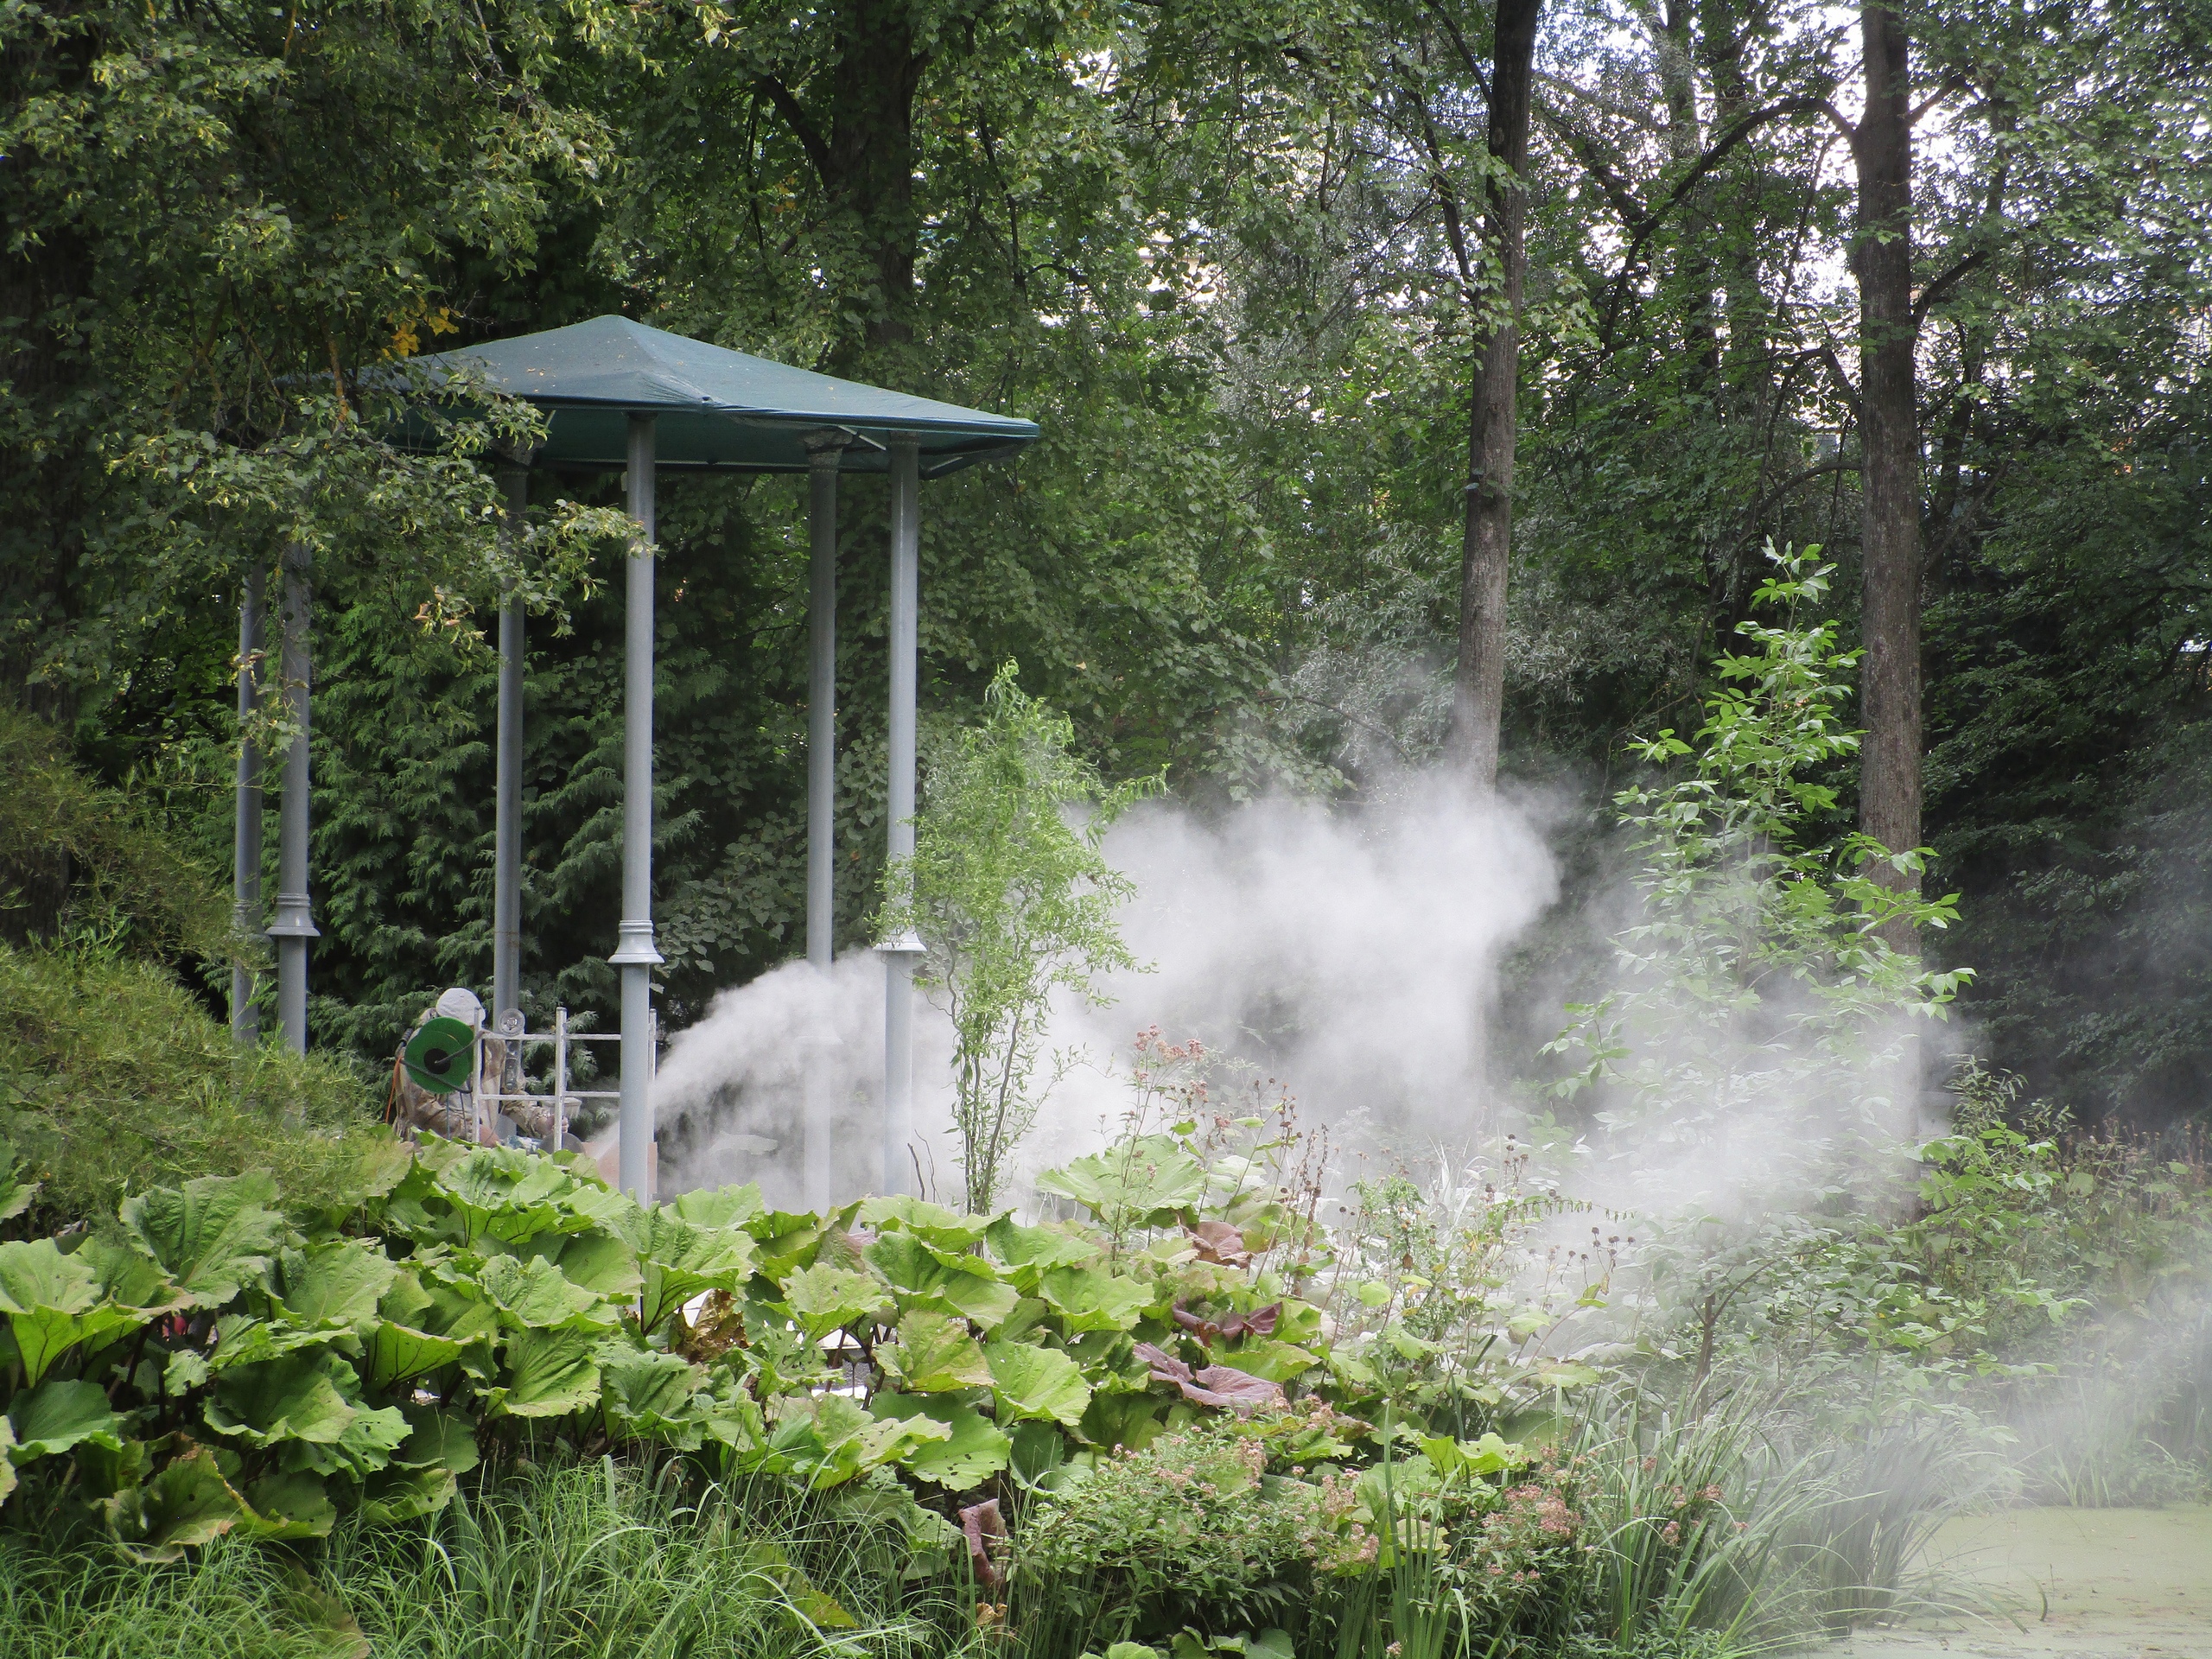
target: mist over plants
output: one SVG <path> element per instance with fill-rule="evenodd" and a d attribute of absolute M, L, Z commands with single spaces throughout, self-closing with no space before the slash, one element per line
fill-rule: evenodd
<path fill-rule="evenodd" d="M 2200 7 L 1376 0 L 607 4 L 253 8 L 82 1 L 0 13 L 0 1649 L 10 1654 L 842 1654 L 916 1659 L 1728 1659 L 1888 1624 L 2015 1612 L 1948 1572 L 1961 1523 L 2211 1502 L 2212 1040 L 2212 483 L 2206 473 L 2211 20 Z M 669 473 L 657 503 L 653 823 L 658 1192 L 615 1192 L 581 1141 L 454 1141 L 409 1127 L 397 1049 L 442 992 L 491 978 L 498 608 L 527 610 L 520 999 L 529 1030 L 613 1025 L 622 860 L 626 512 L 620 475 L 539 467 L 511 516 L 497 468 L 547 440 L 546 410 L 488 393 L 424 414 L 418 359 L 610 315 L 852 380 L 1036 421 L 1033 446 L 928 482 L 920 510 L 920 793 L 911 859 L 889 860 L 890 492 L 865 473 L 840 485 L 831 965 L 805 961 L 810 549 L 795 477 Z M 271 979 L 265 917 L 222 883 L 242 743 L 275 787 L 291 744 L 311 756 L 312 1046 L 232 1040 L 233 970 Z M 240 594 L 276 565 L 312 571 L 313 722 L 303 735 L 276 655 L 240 646 Z M 918 962 L 913 1137 L 886 1136 L 884 945 Z"/>

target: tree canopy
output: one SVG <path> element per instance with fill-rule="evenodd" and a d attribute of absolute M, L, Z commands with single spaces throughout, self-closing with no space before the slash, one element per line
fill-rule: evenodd
<path fill-rule="evenodd" d="M 1 12 L 0 671 L 16 698 L 183 849 L 224 845 L 239 585 L 290 542 L 316 555 L 316 1029 L 324 1041 L 383 1053 L 429 989 L 489 963 L 493 661 L 482 621 L 514 579 L 534 607 L 525 820 L 526 1005 L 610 1008 L 619 856 L 620 632 L 608 478 L 538 476 L 527 539 L 501 541 L 490 451 L 528 435 L 528 411 L 495 407 L 426 455 L 397 451 L 379 411 L 410 356 L 613 313 L 798 365 L 1039 421 L 1026 458 L 931 485 L 922 516 L 924 718 L 953 719 L 1010 658 L 1109 779 L 1160 772 L 1198 801 L 1286 785 L 1351 792 L 1451 749 L 1475 397 L 1507 320 L 1515 342 L 1500 775 L 1581 790 L 1594 831 L 1630 737 L 1691 721 L 1714 647 L 1750 615 L 1767 540 L 1824 547 L 1841 649 L 1863 645 L 1870 454 L 1885 456 L 1916 559 L 1920 830 L 1962 920 L 1925 950 L 1980 971 L 1962 996 L 1993 1055 L 2084 1110 L 2158 1117 L 2197 1107 L 2212 1058 L 2212 685 L 2206 117 L 2212 13 L 2200 0 L 1825 9 L 1789 0 L 1555 0 L 1535 14 L 1522 185 L 1508 189 L 1492 108 L 1499 12 L 1474 0 L 839 0 L 382 5 L 56 0 Z M 802 912 L 806 555 L 794 481 L 687 479 L 662 488 L 658 908 L 673 1017 L 796 950 Z M 848 488 L 841 600 L 840 926 L 856 939 L 880 879 L 886 503 L 867 481 Z M 1901 339 L 1909 410 L 1877 420 L 1866 367 Z M 1903 161 L 1869 158 L 1872 52 Z M 1838 765 L 1830 836 L 1859 818 L 1855 763 Z M 1509 197 L 1522 226 L 1516 307 L 1497 225 Z M 1870 310 L 1865 283 L 1882 262 L 1902 310 Z M 54 920 L 32 879 L 9 931 Z M 1877 162 L 1910 187 L 1867 204 Z"/>

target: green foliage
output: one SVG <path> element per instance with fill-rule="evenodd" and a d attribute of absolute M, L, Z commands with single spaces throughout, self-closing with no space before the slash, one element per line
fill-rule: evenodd
<path fill-rule="evenodd" d="M 925 951 L 915 978 L 949 1016 L 953 1030 L 954 1126 L 961 1140 L 963 1187 L 970 1208 L 987 1212 L 1003 1183 L 1006 1161 L 1030 1128 L 1052 1080 L 1037 1080 L 1047 1015 L 1056 991 L 1096 999 L 1099 976 L 1136 965 L 1122 941 L 1115 914 L 1135 889 L 1098 852 L 1105 831 L 1146 790 L 1140 784 L 1106 787 L 1095 767 L 1075 753 L 1072 721 L 1021 692 L 1010 661 L 991 680 L 982 722 L 958 733 L 932 757 L 912 859 L 887 869 L 882 925 L 887 938 L 918 932 Z"/>
<path fill-rule="evenodd" d="M 312 1208 L 345 1205 L 391 1157 L 391 1141 L 378 1128 L 370 1091 L 349 1068 L 326 1057 L 296 1058 L 274 1046 L 240 1052 L 227 1029 L 162 967 L 93 946 L 0 948 L 0 1001 L 10 1012 L 0 1027 L 0 1135 L 12 1142 L 40 1183 L 39 1214 L 68 1221 L 100 1217 L 131 1189 L 256 1166 L 273 1171 L 293 1202 Z"/>
<path fill-rule="evenodd" d="M 1602 1084 L 1612 1126 L 1645 1125 L 1662 1140 L 1694 1141 L 1713 1135 L 1748 1111 L 1806 1113 L 1874 1143 L 1910 1133 L 1910 1102 L 1896 1098 L 1900 1082 L 1910 1087 L 1910 1020 L 1940 1017 L 1970 970 L 1933 971 L 1891 942 L 1900 930 L 1941 929 L 1956 917 L 1955 896 L 1929 900 L 1870 873 L 1879 867 L 1916 874 L 1925 849 L 1893 854 L 1861 833 L 1834 831 L 1834 763 L 1857 752 L 1858 737 L 1840 718 L 1857 653 L 1839 647 L 1836 626 L 1801 613 L 1822 601 L 1833 567 L 1816 565 L 1817 550 L 1769 551 L 1776 570 L 1751 596 L 1754 606 L 1782 613 L 1774 624 L 1750 617 L 1736 631 L 1751 648 L 1717 658 L 1719 681 L 1693 744 L 1666 730 L 1636 748 L 1655 767 L 1688 762 L 1675 777 L 1625 789 L 1615 799 L 1636 855 L 1643 917 L 1613 940 L 1628 985 L 1597 1004 L 1569 1008 L 1577 1022 L 1546 1052 L 1584 1058 L 1556 1089 L 1563 1096 Z"/>

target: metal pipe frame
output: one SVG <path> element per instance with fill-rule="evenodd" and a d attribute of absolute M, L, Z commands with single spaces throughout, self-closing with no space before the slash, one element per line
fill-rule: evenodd
<path fill-rule="evenodd" d="M 521 939 L 520 869 L 524 711 L 524 620 L 523 606 L 511 582 L 499 615 L 499 662 L 495 798 L 495 872 L 492 1025 L 497 1030 L 508 1013 L 518 1011 Z M 511 547 L 518 555 L 528 501 L 529 474 L 525 466 L 510 463 L 500 469 L 506 496 L 505 527 Z"/>
<path fill-rule="evenodd" d="M 904 434 L 888 442 L 891 499 L 890 543 L 887 857 L 893 868 L 912 859 L 915 837 L 918 618 L 918 441 Z M 912 931 L 878 945 L 886 963 L 885 1063 L 882 1131 L 883 1190 L 887 1196 L 912 1188 L 912 976 L 921 942 Z"/>
<path fill-rule="evenodd" d="M 312 921 L 309 885 L 310 774 L 310 550 L 302 543 L 291 543 L 283 553 L 281 690 L 296 729 L 284 759 L 279 830 L 278 887 L 275 919 L 266 931 L 276 941 L 278 1015 L 283 1041 L 294 1054 L 306 1052 L 309 941 L 320 936 Z"/>
<path fill-rule="evenodd" d="M 837 488 L 839 463 L 851 435 L 836 430 L 809 438 L 810 646 L 808 770 L 807 957 L 815 971 L 827 976 L 834 964 L 834 896 L 836 715 Z M 804 1084 L 804 1185 L 807 1206 L 820 1214 L 830 1207 L 834 1174 L 835 1104 L 818 1064 L 810 1064 Z"/>
<path fill-rule="evenodd" d="M 253 1003 L 257 974 L 244 953 L 245 942 L 261 924 L 261 864 L 263 847 L 261 755 L 251 734 L 251 722 L 258 709 L 257 677 L 263 640 L 266 563 L 257 560 L 246 575 L 241 597 L 237 703 L 241 740 L 236 766 L 233 927 L 239 938 L 239 953 L 233 960 L 230 1007 L 232 1038 L 238 1046 L 251 1048 L 258 1043 L 258 1015 Z"/>
<path fill-rule="evenodd" d="M 618 1168 L 619 1188 L 642 1203 L 651 1199 L 650 1154 L 655 1130 L 651 1088 L 654 1058 L 651 972 L 664 961 L 655 946 L 652 913 L 655 416 L 634 412 L 629 421 L 626 484 L 628 511 L 639 527 L 626 569 L 623 900 L 617 951 L 609 960 L 620 969 L 620 1064 Z"/>

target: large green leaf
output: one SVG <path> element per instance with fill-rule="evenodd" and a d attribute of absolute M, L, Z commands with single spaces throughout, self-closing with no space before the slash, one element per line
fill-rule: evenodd
<path fill-rule="evenodd" d="M 555 1252 L 545 1250 L 546 1239 L 536 1241 L 534 1246 L 556 1264 L 563 1276 L 575 1284 L 611 1301 L 628 1301 L 639 1294 L 644 1281 L 632 1249 L 626 1239 L 608 1232 L 593 1231 L 568 1236 Z"/>
<path fill-rule="evenodd" d="M 459 1358 L 466 1344 L 449 1337 L 440 1336 L 386 1320 L 379 1320 L 367 1340 L 366 1370 L 368 1388 L 380 1395 L 399 1383 L 438 1370 Z"/>
<path fill-rule="evenodd" d="M 0 1243 L 0 1314 L 4 1313 L 27 1386 L 35 1387 L 58 1357 L 79 1343 L 98 1346 L 102 1339 L 144 1323 L 151 1313 L 105 1300 L 92 1263 L 61 1253 L 52 1239 Z"/>
<path fill-rule="evenodd" d="M 694 1225 L 709 1229 L 742 1228 L 766 1212 L 766 1207 L 757 1183 L 709 1190 L 699 1189 L 677 1196 L 673 1206 L 679 1218 Z"/>
<path fill-rule="evenodd" d="M 1128 1275 L 1114 1274 L 1103 1268 L 1058 1267 L 1039 1274 L 1033 1292 L 1060 1316 L 1069 1332 L 1131 1330 L 1154 1299 L 1154 1287 Z"/>
<path fill-rule="evenodd" d="M 142 1485 L 128 1489 L 101 1504 L 114 1534 L 130 1554 L 144 1562 L 165 1562 L 181 1560 L 184 1548 L 205 1544 L 232 1529 L 248 1513 L 244 1500 L 225 1478 L 211 1448 L 195 1446 L 175 1459 Z"/>
<path fill-rule="evenodd" d="M 817 1266 L 796 1271 L 784 1282 L 784 1309 L 810 1339 L 817 1340 L 832 1332 L 865 1319 L 874 1319 L 889 1309 L 892 1300 L 883 1286 L 868 1275 L 840 1268 Z"/>
<path fill-rule="evenodd" d="M 992 1379 L 988 1366 L 965 1320 L 951 1315 L 915 1309 L 900 1316 L 896 1344 L 876 1350 L 877 1361 L 904 1390 L 917 1393 L 941 1393 L 989 1385 Z"/>
<path fill-rule="evenodd" d="M 1134 1226 L 1166 1226 L 1203 1199 L 1206 1183 L 1206 1168 L 1171 1135 L 1135 1137 L 1038 1177 L 1038 1190 L 1072 1198 L 1086 1206 L 1101 1224 L 1117 1231 Z"/>
<path fill-rule="evenodd" d="M 119 1211 L 124 1230 L 133 1245 L 162 1267 L 183 1294 L 202 1307 L 219 1307 L 235 1297 L 243 1283 L 261 1279 L 285 1233 L 283 1217 L 266 1206 L 276 1198 L 275 1182 L 263 1171 L 232 1177 L 204 1177 L 186 1183 L 181 1189 L 158 1188 L 124 1199 Z"/>
<path fill-rule="evenodd" d="M 364 1522 L 372 1525 L 391 1524 L 424 1517 L 440 1512 L 458 1492 L 454 1471 L 439 1465 L 410 1468 L 393 1465 L 373 1475 L 364 1484 L 359 1514 Z"/>
<path fill-rule="evenodd" d="M 0 1503 L 3 1503 L 7 1497 L 14 1491 L 18 1480 L 13 1459 L 15 1450 L 12 1428 L 4 1416 L 0 1416 Z"/>
<path fill-rule="evenodd" d="M 658 1206 L 639 1211 L 624 1234 L 638 1255 L 644 1278 L 639 1306 L 640 1328 L 650 1334 L 685 1303 L 702 1291 L 715 1289 L 734 1291 L 744 1285 L 753 1271 L 755 1251 L 751 1235 L 744 1230 L 697 1227 L 682 1219 L 671 1207 Z"/>
<path fill-rule="evenodd" d="M 918 1441 L 897 1460 L 918 1478 L 956 1492 L 972 1489 L 1008 1468 L 1011 1448 L 1010 1438 L 976 1408 L 946 1398 L 927 1398 L 880 1392 L 869 1402 L 870 1412 L 882 1419 L 906 1421 L 922 1417 L 944 1425 L 949 1433 L 944 1440 Z"/>
<path fill-rule="evenodd" d="M 113 1452 L 121 1450 L 122 1426 L 104 1390 L 92 1382 L 53 1380 L 16 1394 L 5 1413 L 13 1442 L 6 1455 L 16 1465 L 60 1453 L 90 1441 Z"/>
<path fill-rule="evenodd" d="M 41 1185 L 40 1182 L 29 1179 L 27 1168 L 22 1164 L 12 1145 L 0 1139 L 0 1222 L 11 1219 L 23 1213 Z"/>
<path fill-rule="evenodd" d="M 396 1406 L 372 1409 L 359 1407 L 335 1442 L 294 1441 L 283 1450 L 283 1465 L 287 1471 L 307 1471 L 321 1476 L 344 1475 L 357 1480 L 386 1466 L 410 1433 L 410 1421 Z"/>
<path fill-rule="evenodd" d="M 574 1325 L 605 1329 L 615 1324 L 615 1316 L 596 1293 L 571 1282 L 554 1263 L 538 1257 L 525 1262 L 511 1256 L 495 1256 L 485 1262 L 477 1281 L 486 1298 L 499 1308 L 506 1325 L 531 1328 L 556 1328 Z"/>
<path fill-rule="evenodd" d="M 365 1327 L 376 1318 L 379 1301 L 397 1277 L 398 1267 L 375 1240 L 330 1239 L 309 1245 L 304 1249 L 287 1249 L 278 1256 L 278 1300 L 295 1322 L 308 1326 Z"/>
<path fill-rule="evenodd" d="M 203 1415 L 215 1431 L 257 1448 L 293 1440 L 329 1445 L 337 1443 L 358 1413 L 341 1390 L 354 1385 L 353 1370 L 340 1357 L 325 1352 L 308 1352 L 219 1373 Z"/>
<path fill-rule="evenodd" d="M 277 1359 L 292 1353 L 329 1347 L 351 1332 L 346 1327 L 327 1328 L 275 1323 L 245 1312 L 222 1315 L 214 1325 L 214 1345 L 206 1362 L 209 1370 L 219 1372 Z"/>
<path fill-rule="evenodd" d="M 964 1250 L 982 1237 L 994 1221 L 990 1217 L 961 1214 L 909 1195 L 899 1194 L 867 1199 L 861 1205 L 857 1216 L 861 1224 L 882 1231 L 900 1230 L 912 1233 L 941 1249 Z"/>
<path fill-rule="evenodd" d="M 909 1419 L 879 1420 L 840 1395 L 788 1397 L 776 1402 L 778 1415 L 765 1448 L 753 1461 L 766 1472 L 787 1475 L 820 1490 L 845 1483 L 881 1464 L 909 1456 L 919 1444 L 950 1439 L 949 1428 L 918 1414 Z"/>
<path fill-rule="evenodd" d="M 1018 1290 L 999 1280 L 996 1268 L 985 1257 L 934 1248 L 916 1234 L 887 1233 L 867 1248 L 864 1257 L 891 1285 L 904 1305 L 960 1314 L 988 1332 L 1004 1322 L 1021 1300 Z"/>
<path fill-rule="evenodd" d="M 460 1224 L 461 1235 L 470 1240 L 487 1236 L 512 1245 L 544 1234 L 580 1231 L 595 1224 L 581 1181 L 556 1161 L 508 1148 L 486 1147 L 472 1149 L 467 1156 L 439 1170 L 433 1184 L 435 1194 L 445 1201 Z"/>
<path fill-rule="evenodd" d="M 363 1484 L 360 1515 L 365 1522 L 382 1524 L 420 1518 L 441 1510 L 456 1493 L 456 1477 L 476 1467 L 479 1460 L 473 1425 L 458 1414 L 432 1407 L 410 1404 L 401 1408 L 411 1429 L 404 1442 L 392 1452 L 389 1466 L 369 1475 Z"/>
<path fill-rule="evenodd" d="M 239 1534 L 271 1541 L 301 1539 L 327 1536 L 338 1516 L 324 1481 L 310 1472 L 275 1473 L 255 1482 L 242 1494 L 247 1509 L 236 1527 Z"/>
<path fill-rule="evenodd" d="M 525 1329 L 511 1337 L 505 1344 L 500 1384 L 486 1391 L 486 1408 L 495 1414 L 529 1417 L 566 1415 L 597 1402 L 600 1384 L 599 1338 L 591 1331 Z"/>
<path fill-rule="evenodd" d="M 630 1433 L 658 1439 L 683 1450 L 695 1450 L 703 1441 L 706 1413 L 694 1404 L 694 1394 L 705 1376 L 703 1371 L 677 1356 L 613 1343 L 601 1354 L 601 1395 L 612 1421 Z"/>
<path fill-rule="evenodd" d="M 1006 1217 L 993 1223 L 984 1236 L 988 1246 L 1004 1270 L 1003 1276 L 1027 1294 L 1033 1290 L 1040 1274 L 1056 1268 L 1084 1266 L 1102 1254 L 1098 1244 L 1057 1227 L 1027 1227 Z"/>
<path fill-rule="evenodd" d="M 1001 1425 L 1023 1419 L 1051 1420 L 1071 1428 L 1079 1424 L 1092 1392 L 1076 1363 L 1064 1353 L 1027 1343 L 993 1343 L 986 1351 L 998 1419 Z"/>

